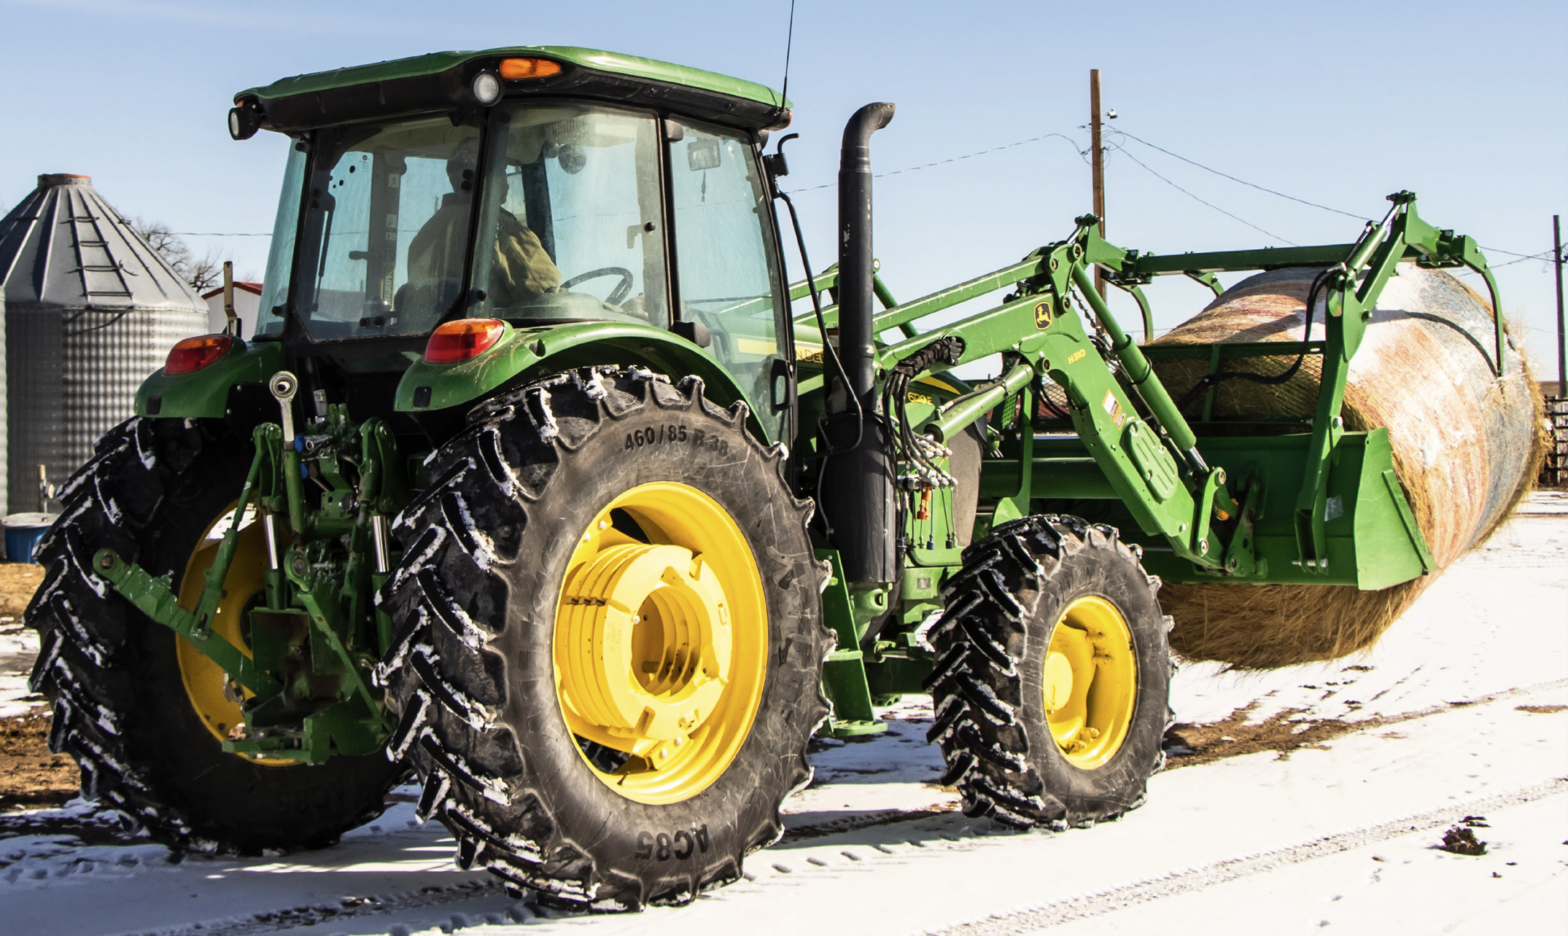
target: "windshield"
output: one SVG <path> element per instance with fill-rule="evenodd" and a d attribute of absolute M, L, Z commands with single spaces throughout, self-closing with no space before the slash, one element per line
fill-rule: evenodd
<path fill-rule="evenodd" d="M 485 295 L 471 314 L 521 321 L 616 319 L 666 326 L 658 128 L 652 117 L 577 105 L 518 104 L 497 109 L 492 130 L 485 194 L 481 203 L 473 282 Z"/>

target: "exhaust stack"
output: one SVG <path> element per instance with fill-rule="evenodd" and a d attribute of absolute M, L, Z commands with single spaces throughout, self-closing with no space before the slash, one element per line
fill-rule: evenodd
<path fill-rule="evenodd" d="M 833 453 L 824 467 L 823 508 L 846 574 L 849 581 L 891 583 L 898 577 L 894 466 L 888 452 L 889 443 L 878 415 L 875 385 L 875 353 L 872 330 L 873 300 L 872 177 L 869 156 L 870 136 L 890 123 L 896 107 L 890 103 L 872 103 L 860 108 L 851 118 L 844 129 L 839 176 L 839 354 L 851 385 L 835 389 L 828 403 L 828 433 Z"/>

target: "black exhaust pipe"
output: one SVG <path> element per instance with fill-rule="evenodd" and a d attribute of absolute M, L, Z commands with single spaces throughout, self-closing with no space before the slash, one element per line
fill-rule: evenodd
<path fill-rule="evenodd" d="M 898 569 L 894 466 L 889 454 L 889 442 L 877 413 L 878 397 L 875 387 L 875 353 L 872 330 L 873 300 L 872 177 L 869 156 L 870 136 L 890 123 L 896 107 L 890 103 L 873 103 L 860 108 L 847 123 L 843 136 L 839 177 L 839 208 L 838 349 L 850 386 L 835 389 L 828 402 L 828 433 L 832 454 L 824 467 L 823 508 L 848 581 L 890 583 L 897 579 Z"/>

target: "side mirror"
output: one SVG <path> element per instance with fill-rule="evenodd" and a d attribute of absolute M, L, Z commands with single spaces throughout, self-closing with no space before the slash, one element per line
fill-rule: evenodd
<path fill-rule="evenodd" d="M 793 133 L 780 138 L 774 154 L 763 156 L 763 164 L 770 181 L 770 188 L 775 199 L 780 198 L 780 190 L 777 183 L 778 179 L 789 174 L 787 162 L 783 150 L 783 145 L 799 136 Z"/>

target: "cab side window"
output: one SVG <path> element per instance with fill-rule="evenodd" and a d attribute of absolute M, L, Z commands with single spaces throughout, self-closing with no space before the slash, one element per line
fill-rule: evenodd
<path fill-rule="evenodd" d="M 680 303 L 679 320 L 700 323 L 712 333 L 711 351 L 739 380 L 759 418 L 776 440 L 783 437 L 786 400 L 775 385 L 785 350 L 779 341 L 788 307 L 776 301 L 781 294 L 766 191 L 748 139 L 740 133 L 684 122 L 680 138 L 670 142 L 670 166 Z"/>

